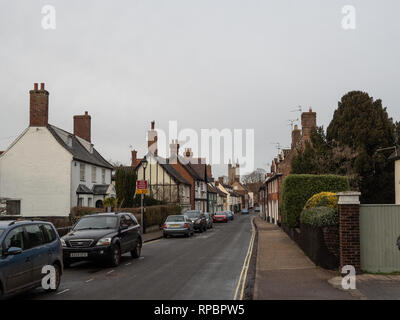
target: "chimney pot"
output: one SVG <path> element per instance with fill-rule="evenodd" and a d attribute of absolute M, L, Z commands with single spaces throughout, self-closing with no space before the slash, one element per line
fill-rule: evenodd
<path fill-rule="evenodd" d="M 43 91 L 45 90 L 45 85 L 46 84 L 42 83 L 40 85 L 40 90 Z"/>
<path fill-rule="evenodd" d="M 37 91 L 38 91 L 38 83 L 34 83 L 34 90 Z"/>

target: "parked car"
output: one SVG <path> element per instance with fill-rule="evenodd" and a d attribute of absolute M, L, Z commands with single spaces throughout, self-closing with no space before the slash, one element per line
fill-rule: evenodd
<path fill-rule="evenodd" d="M 87 215 L 80 219 L 68 234 L 61 238 L 63 249 L 64 263 L 66 267 L 75 261 L 90 260 L 98 262 L 107 262 L 112 266 L 119 266 L 121 255 L 128 252 L 131 253 L 132 258 L 137 258 L 141 255 L 142 239 L 140 231 L 140 226 L 135 216 L 129 213 L 122 213 L 104 213 Z"/>
<path fill-rule="evenodd" d="M 165 237 L 179 235 L 184 235 L 188 237 L 193 235 L 194 234 L 194 230 L 193 223 L 186 215 L 170 215 L 172 216 L 168 216 L 163 226 L 163 236 Z"/>
<path fill-rule="evenodd" d="M 259 206 L 255 206 L 254 209 L 255 212 L 258 213 L 260 212 L 260 207 Z"/>
<path fill-rule="evenodd" d="M 230 220 L 234 220 L 234 213 L 230 211 L 225 211 L 227 214 L 228 219 Z"/>
<path fill-rule="evenodd" d="M 190 210 L 183 213 L 192 221 L 194 229 L 194 230 L 200 232 L 200 233 L 207 230 L 207 222 L 205 214 L 198 210 Z"/>
<path fill-rule="evenodd" d="M 249 210 L 247 209 L 242 209 L 241 212 L 243 214 L 249 214 Z"/>
<path fill-rule="evenodd" d="M 56 230 L 52 224 L 48 222 L 36 221 L 26 221 L 0 221 L 0 297 L 10 296 L 40 286 L 43 278 L 46 274 L 42 274 L 42 268 L 47 265 L 53 266 L 55 270 L 55 289 L 49 289 L 46 291 L 54 291 L 58 289 L 63 271 L 62 247 L 60 239 Z"/>
<path fill-rule="evenodd" d="M 207 224 L 207 228 L 209 229 L 213 228 L 213 217 L 212 217 L 213 215 L 207 212 L 205 213 L 204 213 L 206 217 Z"/>
<path fill-rule="evenodd" d="M 228 221 L 228 214 L 225 212 L 217 212 L 214 214 L 213 221 L 214 222 L 223 222 L 227 223 Z"/>

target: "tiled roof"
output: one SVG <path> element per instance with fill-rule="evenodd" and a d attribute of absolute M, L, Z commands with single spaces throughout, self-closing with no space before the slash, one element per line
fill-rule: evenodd
<path fill-rule="evenodd" d="M 93 194 L 92 190 L 89 189 L 86 185 L 82 184 L 80 184 L 77 189 L 76 192 L 78 194 Z"/>
<path fill-rule="evenodd" d="M 83 146 L 76 136 L 66 131 L 52 125 L 48 125 L 48 129 L 59 143 L 68 151 L 72 154 L 74 159 L 80 161 L 110 169 L 113 169 L 113 166 L 102 157 L 94 147 L 92 153 L 87 150 L 85 146 Z M 70 138 L 70 143 L 65 140 Z"/>
<path fill-rule="evenodd" d="M 179 182 L 187 185 L 191 185 L 188 181 L 181 176 L 178 171 L 175 170 L 171 164 L 160 164 L 162 168 L 166 170 L 174 179 L 175 180 Z"/>
<path fill-rule="evenodd" d="M 188 185 L 191 185 L 191 183 L 189 182 L 181 176 L 179 172 L 174 168 L 172 164 L 167 163 L 167 160 L 161 157 L 152 155 L 152 156 L 163 169 L 173 178 L 176 182 L 181 183 Z M 135 168 L 137 168 L 140 164 L 140 162 L 144 159 L 136 159 L 139 160 L 138 163 Z"/>
<path fill-rule="evenodd" d="M 98 195 L 106 195 L 108 190 L 109 186 L 108 184 L 97 184 L 99 185 L 94 185 L 92 189 L 93 194 Z"/>
<path fill-rule="evenodd" d="M 133 161 L 132 166 L 133 167 L 136 169 L 139 165 L 142 160 L 143 159 L 137 159 Z"/>
<path fill-rule="evenodd" d="M 213 186 L 209 184 L 207 184 L 207 190 L 209 193 L 213 193 L 217 194 L 218 193 L 217 189 Z"/>

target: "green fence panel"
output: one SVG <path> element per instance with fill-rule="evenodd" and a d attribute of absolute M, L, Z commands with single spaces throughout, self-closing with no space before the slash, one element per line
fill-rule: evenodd
<path fill-rule="evenodd" d="M 400 235 L 400 205 L 361 205 L 360 210 L 360 225 L 361 267 L 363 271 L 378 273 L 390 273 L 400 271 L 400 251 L 397 245 L 397 240 Z"/>

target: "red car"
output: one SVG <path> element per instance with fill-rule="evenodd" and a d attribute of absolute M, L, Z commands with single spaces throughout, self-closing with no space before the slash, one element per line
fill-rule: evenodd
<path fill-rule="evenodd" d="M 227 223 L 228 222 L 228 218 L 227 213 L 223 212 L 219 212 L 215 213 L 213 218 L 213 222 L 223 222 Z"/>

